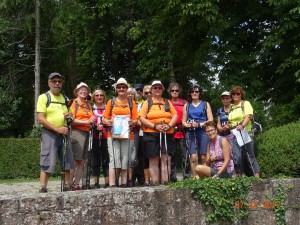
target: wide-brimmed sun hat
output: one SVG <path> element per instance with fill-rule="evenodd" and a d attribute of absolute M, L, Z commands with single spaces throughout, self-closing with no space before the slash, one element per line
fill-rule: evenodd
<path fill-rule="evenodd" d="M 117 85 L 122 84 L 126 85 L 129 89 L 130 85 L 131 84 L 128 84 L 126 80 L 123 78 L 119 78 L 115 84 L 113 86 L 116 90 Z"/>
<path fill-rule="evenodd" d="M 77 95 L 77 93 L 80 88 L 85 87 L 88 89 L 88 94 L 92 93 L 91 92 L 91 90 L 86 83 L 82 82 L 78 84 L 74 90 L 74 92 L 73 92 L 76 97 Z"/>

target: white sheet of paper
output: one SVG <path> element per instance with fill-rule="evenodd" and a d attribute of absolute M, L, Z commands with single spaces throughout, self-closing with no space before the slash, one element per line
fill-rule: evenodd
<path fill-rule="evenodd" d="M 251 138 L 246 130 L 247 129 L 243 129 L 240 133 L 240 130 L 239 132 L 236 128 L 232 130 L 232 132 L 235 136 L 240 147 L 244 146 L 244 144 L 246 144 L 250 142 L 251 142 Z"/>

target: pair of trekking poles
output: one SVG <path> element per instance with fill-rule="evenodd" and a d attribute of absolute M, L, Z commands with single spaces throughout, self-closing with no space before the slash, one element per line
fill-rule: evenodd
<path fill-rule="evenodd" d="M 165 131 L 160 130 L 160 139 L 159 143 L 160 149 L 160 157 L 159 162 L 160 176 L 161 178 L 161 170 L 162 164 L 161 166 L 162 154 L 163 149 L 162 140 L 162 132 L 164 135 L 164 142 L 166 154 L 166 158 L 167 170 L 167 174 L 168 182 L 170 181 L 169 170 L 169 163 L 168 154 L 167 137 L 167 132 Z M 165 122 L 166 121 L 161 121 L 161 124 L 164 124 Z"/>

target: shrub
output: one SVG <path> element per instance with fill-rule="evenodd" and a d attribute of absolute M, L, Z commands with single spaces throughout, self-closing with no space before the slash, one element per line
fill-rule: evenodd
<path fill-rule="evenodd" d="M 40 169 L 39 163 L 40 159 L 39 160 L 40 146 L 40 139 L 36 138 L 24 138 L 20 139 L 10 138 L 0 138 L 0 179 L 26 178 L 38 178 Z M 60 174 L 59 173 L 59 166 L 57 166 L 57 170 L 56 175 Z"/>
<path fill-rule="evenodd" d="M 272 177 L 277 176 L 280 174 L 287 176 L 291 176 L 295 177 L 299 176 L 300 172 L 300 121 L 288 124 L 280 127 L 272 128 L 267 131 L 263 133 L 257 138 L 257 142 L 258 156 L 257 158 L 261 168 L 262 176 L 265 177 Z"/>

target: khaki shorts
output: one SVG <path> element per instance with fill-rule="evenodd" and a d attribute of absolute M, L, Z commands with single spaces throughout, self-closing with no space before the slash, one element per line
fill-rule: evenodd
<path fill-rule="evenodd" d="M 72 140 L 72 148 L 73 156 L 74 160 L 86 160 L 88 156 L 89 138 L 89 132 L 80 130 L 72 130 L 72 136 L 71 134 Z"/>

